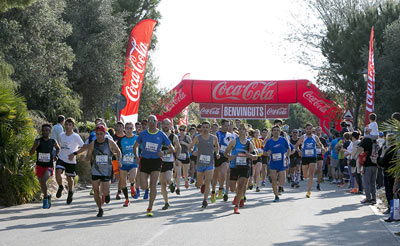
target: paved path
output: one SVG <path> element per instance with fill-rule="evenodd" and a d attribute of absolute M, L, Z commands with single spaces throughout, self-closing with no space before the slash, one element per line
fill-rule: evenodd
<path fill-rule="evenodd" d="M 310 199 L 305 198 L 304 180 L 300 189 L 293 189 L 286 187 L 279 203 L 274 203 L 270 185 L 259 193 L 252 190 L 247 193 L 248 200 L 240 215 L 233 214 L 232 195 L 227 203 L 219 200 L 204 210 L 200 209 L 202 197 L 198 190 L 191 186 L 188 191 L 183 188 L 180 196 L 170 194 L 171 209 L 164 211 L 160 210 L 163 205 L 161 193 L 158 194 L 154 209 L 154 218 L 145 217 L 148 201 L 142 199 L 134 200 L 128 208 L 122 208 L 123 201 L 112 200 L 105 208 L 104 218 L 96 218 L 97 208 L 88 190 L 76 191 L 72 205 L 66 205 L 66 196 L 53 200 L 52 208 L 48 210 L 41 209 L 41 203 L 23 205 L 0 210 L 0 245 L 130 245 L 275 245 L 381 245 L 400 245 L 394 235 L 388 231 L 369 206 L 363 206 L 358 202 L 363 198 L 358 195 L 345 194 L 343 190 L 331 184 L 322 184 L 323 191 L 314 191 Z M 115 196 L 115 186 L 112 186 L 112 195 Z"/>

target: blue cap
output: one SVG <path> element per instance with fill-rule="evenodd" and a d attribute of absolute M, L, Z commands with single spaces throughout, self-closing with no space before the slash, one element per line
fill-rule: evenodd
<path fill-rule="evenodd" d="M 381 131 L 379 131 L 379 137 L 383 137 L 384 135 L 385 134 Z"/>

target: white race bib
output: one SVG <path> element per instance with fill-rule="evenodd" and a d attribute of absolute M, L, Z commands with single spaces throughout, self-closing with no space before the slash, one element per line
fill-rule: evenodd
<path fill-rule="evenodd" d="M 171 154 L 167 154 L 163 156 L 162 159 L 164 162 L 173 162 L 174 160 L 173 159 L 173 155 Z"/>
<path fill-rule="evenodd" d="M 186 158 L 186 153 L 181 153 L 178 158 L 178 159 L 182 160 L 186 160 L 187 156 Z"/>
<path fill-rule="evenodd" d="M 317 147 L 316 150 L 317 155 L 318 154 L 322 154 L 322 149 Z"/>
<path fill-rule="evenodd" d="M 282 153 L 273 153 L 272 156 L 272 160 L 275 161 L 281 161 L 282 159 Z"/>
<path fill-rule="evenodd" d="M 236 165 L 247 165 L 247 159 L 246 157 L 238 156 L 236 158 Z"/>
<path fill-rule="evenodd" d="M 127 154 L 128 155 L 124 155 L 123 158 L 123 163 L 128 164 L 134 164 L 134 157 L 133 155 Z"/>
<path fill-rule="evenodd" d="M 199 160 L 201 163 L 210 164 L 211 160 L 211 156 L 207 155 L 200 155 Z"/>
<path fill-rule="evenodd" d="M 41 162 L 50 162 L 50 153 L 40 153 L 39 151 L 38 156 L 38 161 Z"/>
<path fill-rule="evenodd" d="M 100 165 L 104 165 L 108 164 L 108 155 L 96 155 L 96 164 Z"/>
<path fill-rule="evenodd" d="M 220 147 L 220 151 L 221 153 L 225 153 L 225 152 L 227 148 L 227 146 L 225 145 L 221 145 Z"/>
<path fill-rule="evenodd" d="M 146 151 L 150 152 L 154 152 L 156 153 L 158 148 L 158 144 L 150 142 L 146 142 L 146 146 L 145 147 Z"/>
<path fill-rule="evenodd" d="M 305 155 L 308 156 L 313 156 L 314 154 L 314 149 L 305 149 Z"/>

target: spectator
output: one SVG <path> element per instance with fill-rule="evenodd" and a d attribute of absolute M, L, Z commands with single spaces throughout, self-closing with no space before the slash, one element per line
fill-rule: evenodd
<path fill-rule="evenodd" d="M 360 135 L 357 131 L 353 131 L 351 135 L 352 140 L 352 146 L 351 151 L 350 160 L 349 160 L 351 168 L 351 172 L 355 179 L 355 187 L 359 187 L 352 190 L 351 189 L 351 193 L 355 193 L 362 194 L 363 192 L 363 186 L 361 172 L 362 174 L 362 168 L 359 163 L 358 161 L 358 157 L 361 151 L 361 149 L 356 147 L 358 146 L 360 142 L 359 137 L 360 139 Z M 356 166 L 351 166 L 351 162 L 355 162 Z"/>
<path fill-rule="evenodd" d="M 335 147 L 340 139 L 340 135 L 338 131 L 334 130 L 332 133 L 334 138 L 331 142 L 330 146 L 331 156 L 330 164 L 331 168 L 331 174 L 333 179 L 332 184 L 336 184 L 340 183 L 339 178 L 338 169 L 339 171 L 339 160 L 338 153 L 335 149 Z"/>
<path fill-rule="evenodd" d="M 51 137 L 49 138 L 56 140 L 59 145 L 60 143 L 60 134 L 64 132 L 63 128 L 65 119 L 65 116 L 61 115 L 59 115 L 57 119 L 57 124 L 53 126 L 52 131 Z"/>
<path fill-rule="evenodd" d="M 376 204 L 376 189 L 377 169 L 377 165 L 372 162 L 371 157 L 371 153 L 373 149 L 373 140 L 369 137 L 364 137 L 360 143 L 359 146 L 361 149 L 361 151 L 366 153 L 366 160 L 364 164 L 363 165 L 363 182 L 365 194 L 366 198 L 361 201 L 361 203 L 366 204 Z"/>
<path fill-rule="evenodd" d="M 379 134 L 377 122 L 376 121 L 377 117 L 375 113 L 373 113 L 369 115 L 370 123 L 365 129 L 365 136 L 372 139 L 372 140 L 376 140 L 377 139 Z"/>

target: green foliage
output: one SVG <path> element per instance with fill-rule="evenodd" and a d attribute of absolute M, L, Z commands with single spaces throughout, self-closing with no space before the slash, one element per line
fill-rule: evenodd
<path fill-rule="evenodd" d="M 10 9 L 15 8 L 22 8 L 31 4 L 37 0 L 0 0 L 0 12 L 5 12 Z"/>
<path fill-rule="evenodd" d="M 245 121 L 246 123 L 251 125 L 253 129 L 259 129 L 260 131 L 264 128 L 270 129 L 272 126 L 272 122 L 271 124 L 270 120 L 247 120 Z"/>
<path fill-rule="evenodd" d="M 389 174 L 390 173 L 396 177 L 397 179 L 400 178 L 400 122 L 397 120 L 392 119 L 383 123 L 383 124 L 382 128 L 386 131 L 390 132 L 394 134 L 393 139 L 394 137 L 394 142 L 395 148 L 394 150 L 396 154 L 394 160 L 391 160 L 396 163 L 395 166 L 390 169 L 389 170 Z"/>
<path fill-rule="evenodd" d="M 66 69 L 71 69 L 74 58 L 72 50 L 65 42 L 66 37 L 72 33 L 71 26 L 62 20 L 61 15 L 64 10 L 64 2 L 56 0 L 39 0 L 26 9 L 13 9 L 0 15 L 0 52 L 2 51 L 4 55 L 4 59 L 12 66 L 15 71 L 12 77 L 19 85 L 18 89 L 21 95 L 25 97 L 29 109 L 38 110 L 42 111 L 50 121 L 54 121 L 59 113 L 76 118 L 79 118 L 81 113 L 79 106 L 79 98 L 67 85 Z"/>
<path fill-rule="evenodd" d="M 127 38 L 126 31 L 125 22 L 122 15 L 112 16 L 111 0 L 100 1 L 94 0 L 83 1 L 67 0 L 66 9 L 64 19 L 72 25 L 73 31 L 67 40 L 67 44 L 71 46 L 77 56 L 72 70 L 68 73 L 68 77 L 72 86 L 82 97 L 82 107 L 84 119 L 92 119 L 102 114 L 105 109 L 104 105 L 115 102 L 121 89 L 124 60 L 122 55 Z"/>
<path fill-rule="evenodd" d="M 77 121 L 76 126 L 78 129 L 80 134 L 83 133 L 89 133 L 95 129 L 95 123 L 90 121 L 86 121 L 84 122 L 78 122 Z"/>
<path fill-rule="evenodd" d="M 29 113 L 23 98 L 15 94 L 3 80 L 0 80 L 0 203 L 9 206 L 28 202 L 32 200 L 35 194 L 39 189 L 39 185 L 34 173 L 33 168 L 35 164 L 32 159 L 27 154 L 36 136 L 36 132 L 29 117 Z"/>
<path fill-rule="evenodd" d="M 188 112 L 188 124 L 200 124 L 201 120 L 202 121 L 200 117 L 200 113 L 199 104 L 197 103 L 192 103 L 189 105 Z"/>
<path fill-rule="evenodd" d="M 291 103 L 290 108 L 289 118 L 284 121 L 284 124 L 290 125 L 290 129 L 301 129 L 305 127 L 306 123 L 310 123 L 314 126 L 318 126 L 319 122 L 318 118 L 300 104 L 292 104 Z"/>

